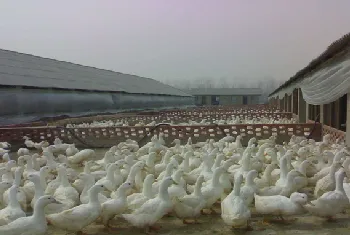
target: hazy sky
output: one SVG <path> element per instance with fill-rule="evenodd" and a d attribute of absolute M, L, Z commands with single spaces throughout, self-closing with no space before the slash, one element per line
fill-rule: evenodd
<path fill-rule="evenodd" d="M 202 77 L 212 77 L 243 78 L 252 80 L 266 76 L 271 76 L 281 80 L 286 80 L 324 50 L 333 41 L 350 31 L 350 0 L 173 0 L 61 0 L 57 1 L 39 0 L 22 1 L 0 0 L 0 48 L 73 62 L 152 78 L 163 81 L 178 79 L 187 80 Z"/>

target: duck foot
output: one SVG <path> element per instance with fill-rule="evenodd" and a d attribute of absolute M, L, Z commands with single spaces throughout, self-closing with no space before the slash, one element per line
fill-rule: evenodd
<path fill-rule="evenodd" d="M 204 215 L 209 215 L 212 213 L 207 211 L 209 210 L 204 209 L 202 211 L 201 209 L 201 214 Z"/>
<path fill-rule="evenodd" d="M 116 227 L 107 226 L 109 227 L 104 227 L 104 231 L 108 232 L 109 233 L 115 232 L 120 230 Z"/>
<path fill-rule="evenodd" d="M 196 220 L 193 220 L 183 219 L 183 224 L 196 224 Z"/>
<path fill-rule="evenodd" d="M 196 219 L 194 219 L 194 224 L 201 224 L 201 222 L 200 222 Z"/>
<path fill-rule="evenodd" d="M 211 208 L 210 211 L 211 213 L 209 214 L 218 214 L 215 209 Z"/>
<path fill-rule="evenodd" d="M 77 234 L 75 235 L 89 235 L 81 231 L 79 231 L 75 233 Z"/>
<path fill-rule="evenodd" d="M 283 216 L 279 216 L 280 220 L 280 222 L 284 223 L 285 224 L 289 224 L 297 220 L 296 218 L 287 220 L 287 218 L 286 220 Z"/>
<path fill-rule="evenodd" d="M 247 231 L 254 231 L 254 229 L 251 225 L 247 225 L 246 230 Z"/>
<path fill-rule="evenodd" d="M 214 205 L 221 205 L 221 200 L 220 200 L 216 202 L 215 201 Z"/>
<path fill-rule="evenodd" d="M 161 226 L 151 225 L 153 226 L 149 226 L 149 230 L 152 231 L 159 231 L 162 227 Z"/>
<path fill-rule="evenodd" d="M 329 216 L 328 218 L 327 216 L 327 221 L 330 222 L 336 222 L 336 218 L 335 218 L 331 216 Z"/>
<path fill-rule="evenodd" d="M 173 217 L 172 213 L 170 212 L 166 214 L 165 217 Z"/>
<path fill-rule="evenodd" d="M 263 217 L 263 221 L 262 219 L 261 224 L 264 226 L 270 226 L 271 225 L 269 220 L 265 217 Z"/>
<path fill-rule="evenodd" d="M 116 227 L 113 227 L 110 223 L 109 221 L 107 224 L 105 224 L 104 230 L 108 232 L 114 232 L 120 230 Z"/>

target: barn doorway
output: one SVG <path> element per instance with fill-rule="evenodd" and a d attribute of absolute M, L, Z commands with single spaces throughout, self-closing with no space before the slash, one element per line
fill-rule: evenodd
<path fill-rule="evenodd" d="M 243 96 L 243 105 L 247 105 L 248 103 L 248 97 L 247 96 Z"/>
<path fill-rule="evenodd" d="M 219 96 L 211 96 L 211 104 L 214 105 L 219 105 L 220 99 L 219 101 Z"/>

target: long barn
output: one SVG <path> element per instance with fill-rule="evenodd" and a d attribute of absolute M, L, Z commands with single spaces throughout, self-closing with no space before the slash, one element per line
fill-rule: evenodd
<path fill-rule="evenodd" d="M 111 112 L 140 109 L 185 106 L 194 104 L 194 98 L 190 95 L 180 90 L 149 78 L 142 77 L 66 62 L 0 49 L 0 125 L 33 121 L 43 117 L 63 115 L 76 116 L 96 113 Z"/>
<path fill-rule="evenodd" d="M 334 42 L 318 57 L 309 63 L 306 67 L 299 71 L 292 77 L 269 95 L 269 104 L 278 106 L 282 110 L 289 112 L 293 112 L 299 119 L 301 123 L 317 121 L 323 123 L 323 134 L 331 134 L 332 140 L 346 140 L 347 146 L 350 146 L 350 128 L 347 128 L 347 124 L 350 125 L 350 32 L 338 40 Z"/>

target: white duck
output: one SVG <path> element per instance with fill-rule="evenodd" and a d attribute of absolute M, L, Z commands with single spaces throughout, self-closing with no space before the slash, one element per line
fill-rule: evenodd
<path fill-rule="evenodd" d="M 202 193 L 206 201 L 205 209 L 210 209 L 210 210 L 215 213 L 215 210 L 212 209 L 212 205 L 219 199 L 220 199 L 222 195 L 224 190 L 222 184 L 221 186 L 219 179 L 221 178 L 220 177 L 224 171 L 223 167 L 219 167 L 214 170 L 213 177 L 210 183 L 202 188 Z"/>
<path fill-rule="evenodd" d="M 184 173 L 185 172 L 181 169 L 177 169 L 179 170 L 176 170 L 172 176 L 171 176 L 174 182 L 174 184 L 169 187 L 168 190 L 169 195 L 172 200 L 175 197 L 182 197 L 188 194 L 185 192 L 186 183 L 184 179 L 182 177 Z"/>
<path fill-rule="evenodd" d="M 95 158 L 96 154 L 94 150 L 90 149 L 86 149 L 82 150 L 72 156 L 69 156 L 67 159 L 69 163 L 74 165 L 78 164 L 82 164 L 85 161 L 89 160 L 93 160 Z"/>
<path fill-rule="evenodd" d="M 283 216 L 287 216 L 298 215 L 305 213 L 305 209 L 303 207 L 307 202 L 308 198 L 306 194 L 294 192 L 289 198 L 284 196 L 279 195 L 271 196 L 261 196 L 255 195 L 255 206 L 257 214 L 266 215 L 272 215 L 277 216 L 284 220 Z M 264 216 L 264 222 L 267 223 L 267 221 Z"/>
<path fill-rule="evenodd" d="M 9 193 L 9 202 L 8 206 L 0 211 L 0 226 L 2 226 L 8 224 L 13 221 L 19 218 L 24 217 L 26 216 L 25 212 L 22 210 L 21 206 L 18 201 L 16 196 L 18 191 L 18 186 L 16 185 L 14 185 L 10 188 Z"/>
<path fill-rule="evenodd" d="M 79 203 L 79 194 L 75 188 L 71 186 L 71 185 L 68 180 L 66 172 L 66 168 L 63 166 L 58 167 L 59 174 L 61 174 L 61 181 L 59 186 L 55 191 L 54 195 L 55 199 L 68 206 L 68 208 L 71 208 L 75 206 Z"/>
<path fill-rule="evenodd" d="M 245 183 L 243 187 L 241 187 L 240 192 L 240 197 L 243 199 L 247 206 L 250 206 L 252 203 L 254 199 L 254 194 L 257 193 L 258 189 L 254 181 L 254 179 L 258 176 L 258 172 L 255 170 L 251 170 L 246 176 Z"/>
<path fill-rule="evenodd" d="M 12 186 L 13 185 L 9 182 L 0 182 L 0 208 L 4 208 L 3 196 L 4 192 Z"/>
<path fill-rule="evenodd" d="M 35 190 L 34 183 L 30 181 L 29 181 L 25 183 L 23 187 L 23 191 L 25 192 L 26 196 L 26 197 L 28 201 L 33 199 L 35 194 Z M 39 174 L 41 185 L 43 189 L 46 189 L 47 185 L 46 179 L 50 171 L 50 168 L 47 166 L 45 166 L 40 169 L 40 174 Z"/>
<path fill-rule="evenodd" d="M 29 149 L 25 148 L 19 148 L 17 152 L 17 155 L 20 156 L 29 155 L 30 153 Z"/>
<path fill-rule="evenodd" d="M 80 195 L 80 202 L 84 204 L 88 203 L 89 201 L 89 191 L 92 186 L 95 185 L 95 180 L 93 176 L 89 174 L 84 173 L 80 173 L 78 177 L 84 182 L 84 186 L 82 191 Z M 103 203 L 109 199 L 101 193 L 98 194 L 98 199 L 100 203 Z"/>
<path fill-rule="evenodd" d="M 345 152 L 343 151 L 339 151 L 334 157 L 333 159 L 332 154 L 332 153 L 330 153 L 331 155 L 327 158 L 329 158 L 328 164 L 329 163 L 327 166 L 323 165 L 325 167 L 321 169 L 318 170 L 320 171 L 316 174 L 311 178 L 310 177 L 308 181 L 310 185 L 314 185 L 317 181 L 328 175 L 331 170 L 333 163 L 337 163 L 342 161 L 341 160 L 344 156 L 345 158 Z"/>
<path fill-rule="evenodd" d="M 172 151 L 168 150 L 167 150 L 160 163 L 155 165 L 155 174 L 158 175 L 165 170 L 167 165 L 170 161 L 170 160 L 173 155 Z"/>
<path fill-rule="evenodd" d="M 287 159 L 286 155 L 282 157 L 281 156 L 280 163 L 280 178 L 276 181 L 275 185 L 277 186 L 281 186 L 281 187 L 285 185 L 287 180 L 288 169 L 287 164 Z"/>
<path fill-rule="evenodd" d="M 69 164 L 66 156 L 64 155 L 59 155 L 58 158 L 60 162 L 65 164 L 66 168 L 67 175 L 67 179 L 71 182 L 74 182 L 77 178 L 79 173 L 75 170 L 73 168 L 69 167 Z"/>
<path fill-rule="evenodd" d="M 165 171 L 161 173 L 165 173 L 164 174 L 160 174 L 158 178 L 157 177 L 157 182 L 154 182 L 152 186 L 152 189 L 153 193 L 157 193 L 159 190 L 160 185 L 162 181 L 161 181 L 162 179 L 167 177 L 171 177 L 171 176 L 177 165 L 172 162 L 170 162 L 167 166 Z"/>
<path fill-rule="evenodd" d="M 292 193 L 296 191 L 297 182 L 298 183 L 300 183 L 296 177 L 299 176 L 303 176 L 301 173 L 296 170 L 291 170 L 287 175 L 287 180 L 285 185 L 283 186 L 273 186 L 260 189 L 259 194 L 259 195 L 264 196 L 270 196 L 277 195 L 290 196 L 291 194 Z"/>
<path fill-rule="evenodd" d="M 187 195 L 181 198 L 176 197 L 175 199 L 174 197 L 174 212 L 178 218 L 182 219 L 184 224 L 188 224 L 193 223 L 188 220 L 190 219 L 194 219 L 194 223 L 197 223 L 197 217 L 202 213 L 200 213 L 206 204 L 206 202 L 202 193 L 201 190 L 202 183 L 204 182 L 204 178 L 203 176 L 199 176 L 196 182 L 193 194 Z"/>
<path fill-rule="evenodd" d="M 106 188 L 102 185 L 94 185 L 89 192 L 89 203 L 80 205 L 56 214 L 47 215 L 46 217 L 48 222 L 54 226 L 58 228 L 66 230 L 72 232 L 81 232 L 87 226 L 94 222 L 101 214 L 102 207 L 98 199 L 98 194 Z"/>
<path fill-rule="evenodd" d="M 28 175 L 28 180 L 29 180 L 34 183 L 35 190 L 35 194 L 30 204 L 33 209 L 35 208 L 35 205 L 39 199 L 43 196 L 44 196 L 44 190 L 40 182 L 40 177 L 34 174 L 32 175 Z M 45 207 L 45 213 L 48 214 L 56 213 L 63 210 L 68 209 L 65 204 L 59 203 L 53 203 L 55 204 L 50 204 Z"/>
<path fill-rule="evenodd" d="M 309 154 L 309 149 L 305 147 L 301 147 L 297 152 L 298 158 L 297 156 L 297 161 L 292 162 L 292 166 L 294 167 L 294 169 L 300 168 L 299 167 L 302 163 L 306 159 Z"/>
<path fill-rule="evenodd" d="M 335 174 L 340 167 L 341 167 L 341 163 L 339 162 L 333 162 L 329 174 L 317 181 L 314 191 L 314 196 L 317 198 L 329 191 L 333 191 L 335 189 L 336 185 L 336 179 Z"/>
<path fill-rule="evenodd" d="M 258 188 L 262 188 L 272 186 L 273 182 L 271 178 L 271 172 L 278 167 L 276 163 L 272 163 L 268 165 L 267 166 L 263 174 L 261 177 L 262 178 L 256 178 L 254 179 L 255 183 Z"/>
<path fill-rule="evenodd" d="M 48 195 L 53 195 L 58 187 L 59 187 L 61 183 L 62 173 L 61 175 L 59 171 L 58 170 L 58 174 L 56 178 L 48 183 L 46 188 L 45 190 L 45 194 Z M 59 169 L 60 165 L 59 166 L 58 164 L 56 169 Z M 66 165 L 62 164 L 60 164 L 64 167 Z M 50 168 L 52 169 L 51 166 Z"/>
<path fill-rule="evenodd" d="M 79 152 L 79 151 L 75 146 L 75 144 L 71 144 L 66 150 L 66 155 L 69 156 L 67 157 L 72 156 Z"/>
<path fill-rule="evenodd" d="M 232 191 L 232 184 L 233 186 L 232 178 L 228 170 L 233 164 L 237 162 L 237 159 L 231 158 L 223 162 L 222 166 L 224 170 L 223 174 L 220 177 L 219 181 L 222 186 L 223 186 L 224 190 L 224 194 L 226 194 L 226 195 Z"/>
<path fill-rule="evenodd" d="M 43 149 L 43 155 L 46 160 L 46 165 L 50 167 L 52 171 L 55 171 L 57 166 L 60 164 L 55 161 L 55 158 L 52 152 L 48 149 Z"/>
<path fill-rule="evenodd" d="M 86 161 L 85 164 L 83 172 L 86 174 L 91 175 L 93 178 L 94 176 L 94 182 L 95 180 L 99 180 L 101 179 L 107 175 L 106 171 L 98 171 L 92 172 L 91 173 L 90 168 L 92 165 L 93 164 L 92 161 Z M 73 187 L 81 194 L 84 188 L 85 184 L 79 177 L 79 174 L 78 177 L 72 184 Z"/>
<path fill-rule="evenodd" d="M 91 169 L 89 170 L 95 171 L 99 170 L 104 169 L 106 168 L 108 164 L 116 162 L 115 161 L 115 156 L 113 152 L 111 151 L 107 151 L 104 156 L 103 159 L 95 161 L 91 161 L 89 162 L 95 164 L 89 168 Z"/>
<path fill-rule="evenodd" d="M 13 174 L 11 169 L 15 167 L 16 165 L 16 161 L 12 160 L 8 161 L 5 165 L 6 170 L 2 176 L 2 182 L 8 182 L 13 183 L 14 181 L 14 179 Z"/>
<path fill-rule="evenodd" d="M 21 167 L 17 167 L 15 173 L 15 179 L 13 183 L 15 186 L 16 184 L 18 188 L 17 193 L 17 199 L 19 202 L 23 210 L 26 211 L 27 209 L 27 201 L 26 196 L 24 190 L 20 187 L 21 183 L 22 174 L 23 172 L 23 168 Z M 8 205 L 9 203 L 9 190 L 8 190 L 4 192 L 3 197 L 3 201 L 5 205 Z"/>
<path fill-rule="evenodd" d="M 301 179 L 297 181 L 299 181 L 299 185 L 298 183 L 297 188 L 298 190 L 303 188 L 307 186 L 308 184 L 307 172 L 307 168 L 310 166 L 312 166 L 312 163 L 308 160 L 304 160 L 296 169 L 303 175 L 298 177 Z"/>
<path fill-rule="evenodd" d="M 284 155 L 280 157 L 279 161 L 279 165 L 280 169 L 274 169 L 271 174 L 271 177 L 274 183 L 275 182 L 279 179 L 279 176 L 284 175 L 290 170 L 288 166 L 290 162 L 291 165 L 291 158 L 294 153 L 295 152 L 291 150 L 287 150 L 285 154 Z M 283 159 L 287 160 L 286 161 L 286 163 L 283 162 L 283 164 L 286 164 L 287 166 L 286 168 L 285 165 L 282 173 L 282 163 L 281 165 Z"/>
<path fill-rule="evenodd" d="M 154 175 L 152 174 L 148 174 L 145 178 L 143 185 L 143 188 L 141 193 L 135 193 L 128 196 L 127 199 L 128 208 L 134 210 L 138 208 L 142 205 L 148 200 L 154 198 L 155 194 L 152 191 L 152 185 L 154 181 Z"/>
<path fill-rule="evenodd" d="M 240 195 L 240 187 L 243 180 L 243 176 L 241 175 L 237 175 L 235 179 L 234 187 L 232 191 L 221 203 L 221 217 L 225 223 L 226 224 L 235 228 L 247 227 L 248 229 L 249 224 L 248 220 L 249 221 L 251 217 L 251 213 L 249 209 Z"/>
<path fill-rule="evenodd" d="M 105 187 L 109 192 L 109 193 L 115 190 L 116 190 L 117 186 L 118 188 L 122 182 L 123 179 L 121 178 L 115 178 L 115 171 L 121 167 L 123 167 L 122 166 L 124 162 L 123 160 L 119 160 L 118 162 L 112 163 L 108 166 L 107 171 L 107 176 L 97 181 L 96 184 L 104 185 Z"/>
<path fill-rule="evenodd" d="M 27 164 L 25 170 L 24 168 L 23 175 L 22 173 L 24 179 L 28 178 L 27 177 L 27 175 L 32 174 L 39 174 L 39 172 L 34 169 L 33 164 L 33 157 L 29 155 L 24 155 L 24 159 L 25 159 Z"/>
<path fill-rule="evenodd" d="M 45 206 L 51 203 L 58 203 L 52 196 L 44 196 L 39 199 L 35 205 L 34 212 L 32 216 L 24 217 L 19 218 L 12 222 L 4 226 L 0 226 L 0 234 L 13 235 L 29 235 L 33 234 L 38 235 L 46 235 L 48 227 L 47 224 L 44 211 Z"/>
<path fill-rule="evenodd" d="M 101 215 L 103 224 L 107 227 L 110 227 L 110 220 L 114 218 L 116 216 L 121 214 L 128 208 L 127 203 L 126 195 L 126 191 L 132 187 L 131 183 L 126 182 L 119 186 L 119 187 L 116 192 L 117 199 L 112 199 L 108 200 L 102 204 L 102 210 Z"/>
<path fill-rule="evenodd" d="M 165 215 L 171 211 L 173 207 L 173 204 L 169 197 L 168 190 L 169 186 L 173 183 L 172 177 L 167 177 L 162 180 L 162 182 L 160 186 L 158 195 L 155 198 L 151 199 L 146 202 L 139 208 L 134 211 L 130 214 L 124 214 L 122 215 L 128 222 L 134 226 L 142 228 L 150 229 L 155 223 Z"/>
<path fill-rule="evenodd" d="M 304 208 L 314 215 L 322 217 L 327 217 L 331 221 L 335 215 L 343 211 L 349 204 L 349 200 L 344 190 L 343 185 L 343 181 L 346 175 L 346 173 L 342 168 L 337 176 L 336 183 L 336 188 L 334 191 L 326 192 L 319 198 L 310 202 L 310 203 L 305 205 Z"/>

